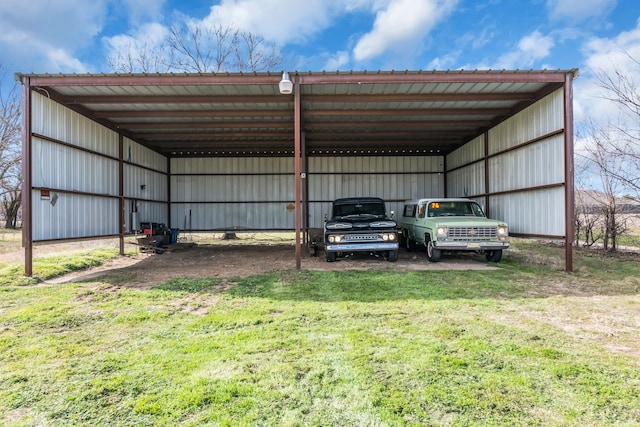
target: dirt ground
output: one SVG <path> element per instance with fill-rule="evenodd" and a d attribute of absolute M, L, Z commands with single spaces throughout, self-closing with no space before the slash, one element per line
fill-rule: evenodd
<path fill-rule="evenodd" d="M 102 276 L 120 276 L 127 286 L 145 288 L 152 287 L 176 277 L 189 277 L 193 278 L 212 277 L 226 279 L 286 270 L 296 270 L 295 246 L 288 242 L 260 242 L 240 239 L 226 242 L 209 243 L 192 241 L 182 241 L 168 246 L 166 251 L 160 254 L 139 252 L 133 256 L 129 255 L 112 260 L 104 265 L 50 280 L 49 284 L 98 279 Z M 468 253 L 454 254 L 444 257 L 439 263 L 429 263 L 424 252 L 408 253 L 400 248 L 398 261 L 393 263 L 382 257 L 366 254 L 357 254 L 328 263 L 322 250 L 315 256 L 308 255 L 306 247 L 302 247 L 301 269 L 326 271 L 357 270 L 419 271 L 436 270 L 490 270 L 498 268 L 486 262 L 483 255 Z"/>

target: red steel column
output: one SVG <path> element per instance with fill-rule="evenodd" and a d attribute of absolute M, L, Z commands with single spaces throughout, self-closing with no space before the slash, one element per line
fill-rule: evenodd
<path fill-rule="evenodd" d="M 25 276 L 30 277 L 33 275 L 33 238 L 32 227 L 33 223 L 32 206 L 32 127 L 31 129 L 32 121 L 31 84 L 29 77 L 22 77 L 22 175 L 23 179 L 22 188 L 22 245 L 25 250 Z"/>
<path fill-rule="evenodd" d="M 485 205 L 485 213 L 489 218 L 491 214 L 490 203 L 490 194 L 489 157 L 489 140 L 488 131 L 485 131 L 483 136 L 484 140 L 484 183 Z"/>
<path fill-rule="evenodd" d="M 301 241 L 300 237 L 301 231 L 301 147 L 301 110 L 300 87 L 300 78 L 297 73 L 294 78 L 294 154 L 295 158 L 294 162 L 295 184 L 295 229 L 296 239 L 295 247 L 296 269 L 301 270 Z"/>
<path fill-rule="evenodd" d="M 565 271 L 569 272 L 573 272 L 573 254 L 572 252 L 575 229 L 574 214 L 575 216 L 574 185 L 574 141 L 573 118 L 573 88 L 572 84 L 574 77 L 574 72 L 569 72 L 565 74 L 564 95 L 564 128 L 565 156 L 564 160 L 565 164 Z"/>
<path fill-rule="evenodd" d="M 119 148 L 118 182 L 119 190 L 118 188 L 119 198 L 119 255 L 124 256 L 125 252 L 124 245 L 125 247 L 124 236 L 126 231 L 125 226 L 126 223 L 125 216 L 124 182 L 124 138 L 122 134 L 118 134 L 119 142 L 118 140 Z"/>

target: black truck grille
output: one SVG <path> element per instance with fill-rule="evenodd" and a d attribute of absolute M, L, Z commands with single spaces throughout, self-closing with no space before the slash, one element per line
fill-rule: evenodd
<path fill-rule="evenodd" d="M 379 239 L 379 235 L 377 234 L 348 234 L 344 236 L 344 240 L 347 241 L 351 242 L 368 241 L 375 241 Z"/>

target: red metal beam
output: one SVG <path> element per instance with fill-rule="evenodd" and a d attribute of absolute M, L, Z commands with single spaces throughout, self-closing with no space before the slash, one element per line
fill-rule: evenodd
<path fill-rule="evenodd" d="M 295 207 L 294 211 L 295 217 L 295 247 L 296 269 L 301 270 L 301 241 L 300 237 L 301 227 L 301 145 L 301 105 L 300 82 L 298 75 L 294 76 L 294 120 L 295 124 L 294 137 L 294 145 L 295 199 Z"/>
<path fill-rule="evenodd" d="M 459 71 L 398 71 L 315 73 L 297 73 L 300 85 L 315 84 L 364 84 L 387 83 L 433 83 L 502 82 L 506 83 L 555 82 L 564 83 L 567 73 L 575 74 L 576 70 L 530 70 L 526 71 L 516 70 L 461 70 Z M 276 88 L 281 77 L 281 73 L 255 73 L 249 74 L 235 73 L 170 74 L 92 75 L 49 75 L 35 74 L 29 75 L 32 86 L 179 86 L 244 85 L 269 85 Z M 28 75 L 17 74 L 18 77 L 24 77 Z"/>
<path fill-rule="evenodd" d="M 507 108 L 468 108 L 464 109 L 448 108 L 394 108 L 392 113 L 405 117 L 449 116 L 465 116 L 469 115 L 480 116 L 490 116 L 488 117 L 507 115 L 511 113 L 511 110 Z M 375 117 L 380 116 L 388 117 L 390 114 L 390 109 L 386 108 L 372 108 L 370 109 L 305 109 L 304 114 L 305 118 L 324 117 L 340 117 L 349 116 L 353 117 L 362 116 L 368 117 L 369 116 Z"/>
<path fill-rule="evenodd" d="M 280 73 L 274 74 L 269 73 L 263 74 L 212 74 L 149 74 L 117 75 L 113 74 L 97 75 L 31 75 L 31 85 L 43 87 L 50 86 L 85 86 L 89 87 L 96 86 L 185 86 L 240 85 L 268 85 L 272 87 L 277 87 L 281 77 Z"/>
<path fill-rule="evenodd" d="M 565 75 L 564 96 L 564 121 L 565 131 L 564 135 L 565 155 L 564 161 L 565 177 L 565 269 L 568 273 L 573 271 L 573 240 L 575 232 L 575 224 L 574 217 L 575 213 L 574 184 L 574 146 L 573 113 L 573 73 L 568 73 Z"/>
<path fill-rule="evenodd" d="M 305 107 L 311 103 L 347 103 L 351 104 L 365 102 L 450 102 L 473 101 L 536 101 L 535 95 L 529 92 L 489 93 L 475 92 L 473 93 L 430 93 L 418 94 L 414 93 L 410 94 L 405 93 L 389 94 L 356 94 L 304 95 L 304 101 Z"/>
<path fill-rule="evenodd" d="M 371 73 L 367 72 L 351 73 L 352 72 L 328 74 L 323 73 L 319 74 L 301 74 L 302 84 L 358 84 L 381 83 L 455 83 L 484 82 L 493 83 L 498 82 L 511 83 L 518 83 L 539 82 L 543 83 L 554 82 L 564 82 L 567 70 L 543 71 L 533 70 L 529 71 L 489 70 L 477 70 L 469 71 L 461 70 L 459 71 L 423 71 L 409 72 L 405 71 L 375 72 Z"/>
<path fill-rule="evenodd" d="M 124 256 L 125 252 L 124 247 L 125 223 L 125 207 L 124 184 L 124 138 L 122 134 L 118 134 L 118 174 L 119 216 L 119 255 Z M 169 177 L 166 181 L 170 182 Z"/>
<path fill-rule="evenodd" d="M 115 95 L 67 96 L 61 96 L 60 101 L 66 105 L 81 104 L 183 104 L 208 104 L 231 103 L 261 103 L 278 104 L 291 103 L 290 99 L 282 99 L 279 94 L 271 95 Z"/>
<path fill-rule="evenodd" d="M 33 275 L 33 223 L 32 200 L 32 115 L 31 82 L 29 77 L 22 77 L 22 102 L 23 106 L 22 117 L 22 176 L 23 180 L 22 185 L 22 245 L 25 250 L 25 276 L 30 277 Z"/>
<path fill-rule="evenodd" d="M 178 118 L 184 117 L 191 118 L 208 118 L 212 119 L 223 118 L 228 118 L 267 117 L 276 118 L 274 117 L 289 118 L 293 117 L 293 112 L 285 106 L 273 109 L 253 110 L 226 110 L 222 109 L 190 110 L 131 110 L 127 109 L 115 110 L 104 110 L 92 111 L 91 116 L 98 118 Z"/>
<path fill-rule="evenodd" d="M 281 120 L 277 121 L 267 121 L 263 122 L 243 121 L 200 121 L 178 122 L 170 122 L 166 121 L 158 122 L 126 122 L 127 128 L 140 134 L 145 134 L 139 130 L 180 129 L 214 129 L 237 128 L 249 129 L 254 128 L 269 128 L 288 129 L 293 130 L 294 126 L 294 122 L 287 120 Z"/>

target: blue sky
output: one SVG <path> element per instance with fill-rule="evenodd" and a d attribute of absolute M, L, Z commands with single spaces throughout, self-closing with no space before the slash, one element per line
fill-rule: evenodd
<path fill-rule="evenodd" d="M 622 71 L 635 69 L 628 55 L 640 60 L 640 2 L 634 0 L 232 0 L 1 0 L 0 8 L 0 63 L 5 71 L 28 73 L 94 73 L 111 72 L 106 58 L 131 41 L 152 41 L 160 37 L 172 23 L 186 21 L 203 26 L 217 21 L 255 33 L 277 44 L 290 61 L 289 69 L 298 71 L 458 69 L 580 69 L 580 77 L 575 81 L 576 119 L 605 114 L 609 109 L 598 101 L 598 88 L 592 77 L 597 72 L 610 72 L 616 68 Z"/>

